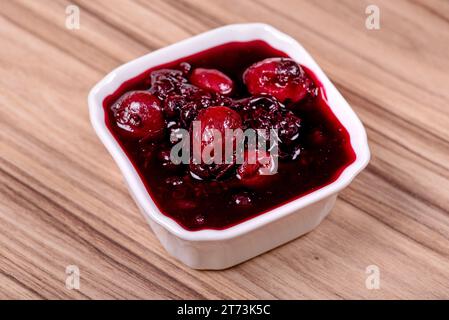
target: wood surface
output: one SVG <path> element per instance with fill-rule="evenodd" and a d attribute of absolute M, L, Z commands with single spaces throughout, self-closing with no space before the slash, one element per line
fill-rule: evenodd
<path fill-rule="evenodd" d="M 449 298 L 449 2 L 444 0 L 302 1 L 292 0 L 178 1 L 0 0 L 0 298 L 40 299 L 173 298 L 177 299 L 206 298 L 376 299 Z M 117 167 L 91 128 L 86 100 L 89 89 L 108 72 L 123 63 L 157 49 L 218 26 L 240 22 L 266 22 L 293 36 L 310 52 L 357 113 L 367 128 L 372 156 L 369 166 L 340 196 L 330 216 L 313 232 L 234 268 L 218 272 L 192 270 L 173 259 L 164 251 L 130 197 Z M 70 3 L 80 7 L 80 30 L 67 30 L 65 9 Z M 367 30 L 365 9 L 371 3 L 380 7 L 380 30 Z M 80 290 L 68 290 L 65 285 L 67 265 L 77 265 L 80 270 Z M 380 269 L 380 289 L 368 290 L 365 285 L 366 267 L 374 264 Z"/>

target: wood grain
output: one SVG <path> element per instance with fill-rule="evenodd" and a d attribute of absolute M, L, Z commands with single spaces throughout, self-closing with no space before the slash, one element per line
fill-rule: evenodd
<path fill-rule="evenodd" d="M 449 298 L 449 2 L 441 0 L 311 1 L 283 0 L 158 1 L 2 0 L 0 8 L 0 298 L 65 299 L 142 298 L 290 298 L 294 299 L 319 298 L 341 299 L 346 298 Z M 118 169 L 95 135 L 89 123 L 86 100 L 89 89 L 111 69 L 131 59 L 190 36 L 224 24 L 255 21 L 269 23 L 299 40 L 314 57 L 359 115 L 367 128 L 372 154 L 371 164 L 341 195 L 331 215 L 312 233 L 234 268 L 219 272 L 191 270 L 170 257 L 155 238 L 128 194 Z M 374 2 L 381 8 L 381 30 L 371 31 L 365 28 L 365 7 Z M 81 12 L 81 30 L 65 29 L 65 7 L 70 4 L 79 5 Z M 78 265 L 81 273 L 81 290 L 68 290 L 65 286 L 65 268 L 69 265 Z M 372 264 L 379 266 L 381 274 L 380 290 L 367 290 L 365 268 Z"/>

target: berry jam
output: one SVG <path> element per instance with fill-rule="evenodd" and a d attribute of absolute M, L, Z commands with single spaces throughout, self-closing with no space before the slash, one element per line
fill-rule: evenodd
<path fill-rule="evenodd" d="M 316 190 L 336 180 L 344 169 L 355 160 L 348 133 L 329 108 L 323 87 L 311 71 L 293 61 L 284 53 L 273 48 L 263 41 L 227 43 L 148 70 L 121 85 L 117 91 L 103 101 L 107 126 L 130 159 L 160 211 L 177 222 L 187 230 L 224 229 L 261 214 Z M 206 125 L 223 130 L 227 126 L 233 128 L 277 128 L 280 141 L 277 172 L 273 175 L 258 175 L 260 165 L 247 163 L 248 150 L 243 164 L 175 164 L 169 157 L 173 144 L 170 140 L 170 134 L 181 128 L 191 130 L 192 120 L 205 120 Z M 255 156 L 268 159 L 270 164 L 270 155 L 261 151 Z"/>

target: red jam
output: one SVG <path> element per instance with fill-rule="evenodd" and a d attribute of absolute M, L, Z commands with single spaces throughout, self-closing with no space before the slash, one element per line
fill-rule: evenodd
<path fill-rule="evenodd" d="M 142 179 L 150 195 L 162 213 L 171 218 L 188 230 L 214 229 L 224 229 L 259 215 L 329 184 L 337 179 L 343 170 L 355 160 L 355 154 L 350 144 L 349 134 L 331 111 L 326 101 L 324 89 L 314 74 L 305 67 L 297 64 L 284 53 L 273 48 L 263 41 L 227 43 L 178 60 L 153 68 L 126 82 L 103 102 L 108 127 L 131 161 Z M 243 163 L 207 164 L 203 163 L 175 164 L 170 158 L 170 151 L 174 143 L 170 141 L 170 134 L 180 129 L 191 130 L 193 120 L 201 121 L 201 129 L 214 128 L 221 132 L 228 128 L 276 129 L 279 137 L 279 148 L 277 173 L 270 175 L 261 175 L 259 170 L 272 164 L 273 157 L 265 151 L 252 152 L 255 158 L 264 160 L 263 164 L 247 163 L 251 152 L 245 150 Z"/>

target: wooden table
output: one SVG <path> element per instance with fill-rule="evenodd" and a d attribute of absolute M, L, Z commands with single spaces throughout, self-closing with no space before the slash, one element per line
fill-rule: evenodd
<path fill-rule="evenodd" d="M 309 298 L 449 298 L 449 2 L 441 0 L 309 1 L 286 0 L 160 1 L 96 1 L 80 0 L 34 1 L 1 0 L 0 6 L 0 298 L 7 298 Z M 303 237 L 236 267 L 220 272 L 191 270 L 169 256 L 152 233 L 125 188 L 120 172 L 91 128 L 86 101 L 89 89 L 108 72 L 118 65 L 156 49 L 223 24 L 255 21 L 269 23 L 299 40 L 314 57 L 356 111 L 367 128 L 372 154 L 370 165 L 340 196 L 332 213 L 316 230 Z M 80 7 L 80 30 L 70 30 L 65 27 L 66 8 L 70 3 Z M 380 9 L 380 30 L 367 30 L 365 7 L 375 3 Z M 380 272 L 380 289 L 371 291 L 366 286 L 366 267 L 376 265 Z M 66 288 L 66 268 L 75 264 L 80 270 L 80 290 Z"/>

